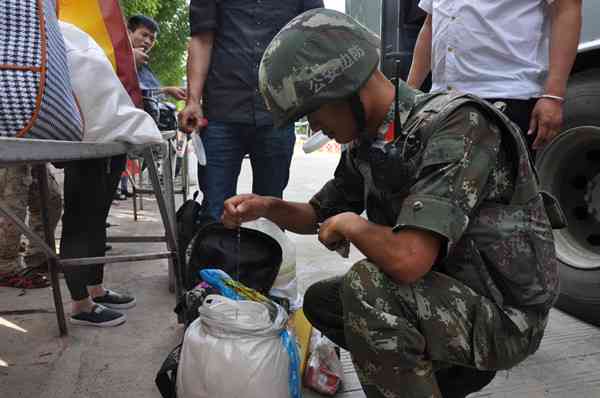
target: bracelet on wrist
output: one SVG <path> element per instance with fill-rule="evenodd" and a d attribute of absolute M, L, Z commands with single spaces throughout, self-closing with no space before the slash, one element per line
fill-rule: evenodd
<path fill-rule="evenodd" d="M 560 102 L 560 103 L 564 103 L 565 102 L 565 98 L 564 97 L 547 94 L 544 94 L 539 97 L 541 98 L 548 99 Z"/>

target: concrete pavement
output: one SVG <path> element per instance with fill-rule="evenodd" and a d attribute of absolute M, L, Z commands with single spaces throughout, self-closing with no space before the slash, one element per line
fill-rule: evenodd
<path fill-rule="evenodd" d="M 167 354 L 180 341 L 183 331 L 173 312 L 174 298 L 167 290 L 167 261 L 107 265 L 105 277 L 107 287 L 135 294 L 138 306 L 127 311 L 128 321 L 120 327 L 101 329 L 71 326 L 68 338 L 58 338 L 58 330 L 49 289 L 23 291 L 0 287 L 0 398 L 33 397 L 54 398 L 158 398 L 159 394 L 154 385 L 155 374 Z M 500 372 L 490 386 L 472 397 L 505 398 L 537 397 L 559 398 L 600 398 L 600 330 L 576 320 L 557 311 L 553 311 L 547 335 L 538 353 L 510 372 Z M 289 234 L 297 246 L 298 280 L 303 290 L 314 281 L 343 272 L 360 256 L 354 248 L 348 261 L 321 247 L 314 237 Z M 331 176 L 337 163 L 337 154 L 307 154 L 297 153 L 294 158 L 289 185 L 284 197 L 291 200 L 306 201 Z M 133 222 L 131 201 L 121 202 L 111 210 L 109 234 L 159 234 L 162 230 L 154 199 L 146 198 L 139 222 Z M 162 244 L 114 244 L 113 254 L 162 250 Z M 248 192 L 251 186 L 249 162 L 245 159 L 238 192 Z M 344 393 L 344 397 L 364 397 L 355 381 L 348 382 L 348 388 L 356 391 Z M 70 310 L 68 293 L 64 284 L 62 290 L 66 311 Z"/>

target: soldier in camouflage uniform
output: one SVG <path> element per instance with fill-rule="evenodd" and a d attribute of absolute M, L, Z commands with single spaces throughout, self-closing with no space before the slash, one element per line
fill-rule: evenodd
<path fill-rule="evenodd" d="M 278 33 L 266 51 L 260 67 L 261 91 L 277 123 L 282 124 L 306 115 L 312 128 L 351 146 L 342 156 L 333 178 L 306 204 L 253 195 L 241 195 L 226 201 L 223 222 L 231 228 L 261 215 L 296 233 L 319 233 L 319 239 L 328 249 L 336 249 L 344 242 L 351 242 L 366 258 L 356 263 L 345 275 L 317 283 L 306 291 L 304 310 L 311 323 L 350 352 L 367 397 L 463 397 L 487 384 L 498 369 L 509 369 L 539 349 L 549 312 L 558 292 L 558 278 L 551 225 L 543 203 L 554 199 L 540 194 L 524 142 L 517 129 L 501 113 L 478 98 L 461 94 L 424 95 L 399 81 L 396 88 L 377 70 L 379 59 L 377 37 L 348 16 L 331 10 L 313 10 L 296 17 Z M 394 121 L 395 138 L 388 142 L 383 136 Z M 368 219 L 359 216 L 365 210 Z"/>
<path fill-rule="evenodd" d="M 29 244 L 26 251 L 26 260 L 24 265 L 19 258 L 19 253 L 21 246 L 21 232 L 11 220 L 0 215 L 0 285 L 22 288 L 46 287 L 50 284 L 44 276 L 36 272 L 34 268 L 42 265 L 46 258 L 43 252 L 34 245 Z M 0 168 L 0 201 L 4 202 L 15 215 L 25 222 L 28 209 L 29 209 L 29 222 L 35 233 L 44 238 L 43 226 L 41 220 L 41 204 L 39 194 L 39 182 L 32 175 L 30 166 L 26 165 L 4 168 Z M 62 207 L 62 201 L 58 185 L 53 177 L 49 174 L 49 219 L 51 231 L 54 231 L 60 218 Z"/>

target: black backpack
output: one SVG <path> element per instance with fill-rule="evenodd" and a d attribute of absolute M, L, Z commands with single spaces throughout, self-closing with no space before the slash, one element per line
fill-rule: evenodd
<path fill-rule="evenodd" d="M 192 199 L 185 201 L 177 211 L 176 216 L 178 243 L 180 254 L 180 263 L 183 269 L 182 278 L 184 289 L 189 290 L 196 286 L 200 279 L 198 271 L 207 268 L 215 268 L 225 270 L 233 279 L 238 279 L 247 286 L 264 294 L 268 293 L 279 271 L 282 259 L 282 249 L 277 241 L 268 235 L 259 231 L 246 228 L 240 228 L 240 246 L 238 254 L 238 230 L 227 229 L 223 224 L 203 215 L 202 207 L 196 200 L 200 192 L 196 191 Z"/>
<path fill-rule="evenodd" d="M 182 342 L 171 351 L 163 363 L 155 378 L 155 383 L 163 398 L 177 398 L 176 389 L 177 371 L 181 353 Z"/>
<path fill-rule="evenodd" d="M 263 232 L 242 227 L 238 230 L 227 229 L 222 223 L 212 222 L 201 226 L 187 246 L 183 281 L 184 289 L 189 290 L 193 288 L 201 281 L 198 271 L 208 268 L 222 269 L 234 279 L 238 280 L 246 286 L 267 295 L 271 288 L 279 271 L 282 260 L 282 248 L 276 240 Z"/>
<path fill-rule="evenodd" d="M 176 219 L 178 243 L 181 253 L 185 253 L 187 246 L 201 225 L 201 213 L 202 207 L 196 200 L 200 191 L 196 191 L 193 196 L 193 199 L 186 200 L 176 212 Z"/>

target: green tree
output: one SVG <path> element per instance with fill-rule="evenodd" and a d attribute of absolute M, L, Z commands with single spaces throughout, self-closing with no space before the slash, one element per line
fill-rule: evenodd
<path fill-rule="evenodd" d="M 137 14 L 143 14 L 154 18 L 160 26 L 160 32 L 156 45 L 150 55 L 150 66 L 164 85 L 181 85 L 185 74 L 185 56 L 189 34 L 189 8 L 187 0 L 120 0 L 126 17 Z"/>

